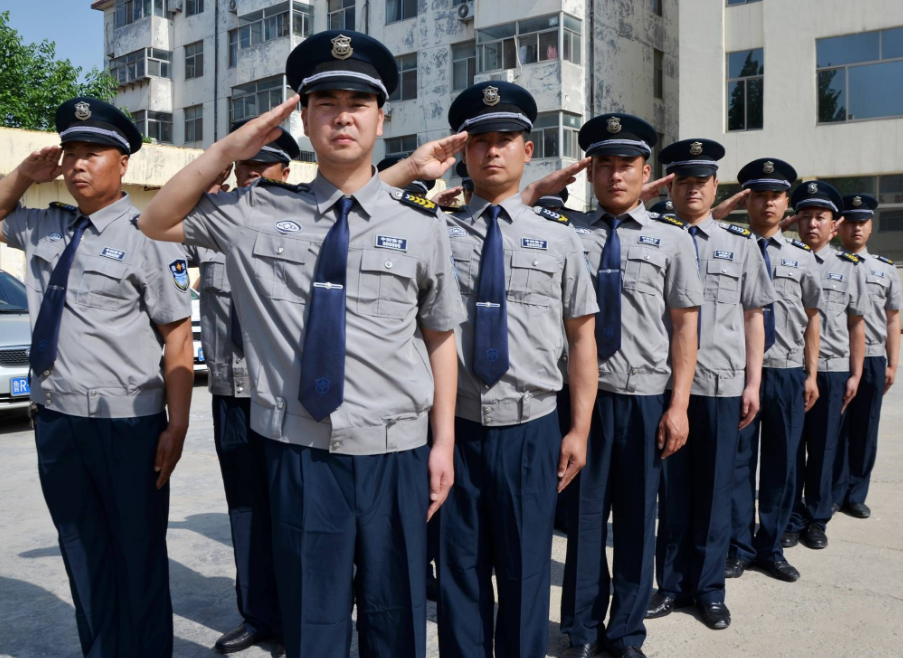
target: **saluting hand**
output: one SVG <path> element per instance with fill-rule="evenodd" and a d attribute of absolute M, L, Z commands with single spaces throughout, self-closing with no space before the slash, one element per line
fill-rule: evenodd
<path fill-rule="evenodd" d="M 557 490 L 559 494 L 570 484 L 581 469 L 585 466 L 587 457 L 587 437 L 578 435 L 570 431 L 562 440 L 557 474 L 559 479 Z"/>
<path fill-rule="evenodd" d="M 661 458 L 665 459 L 675 453 L 684 446 L 687 441 L 689 430 L 687 411 L 670 406 L 660 420 L 657 433 L 657 444 L 662 453 Z"/>
<path fill-rule="evenodd" d="M 591 161 L 591 157 L 587 157 L 569 166 L 555 172 L 525 187 L 521 195 L 523 203 L 528 206 L 533 206 L 543 196 L 557 194 L 568 185 L 576 182 L 576 175 L 588 167 Z"/>
<path fill-rule="evenodd" d="M 664 187 L 675 178 L 675 174 L 669 174 L 669 175 L 647 183 L 643 186 L 641 193 L 640 198 L 644 203 L 651 201 L 659 196 L 659 190 Z"/>
<path fill-rule="evenodd" d="M 454 445 L 452 441 L 451 445 L 433 443 L 429 457 L 430 499 L 427 521 L 431 519 L 445 501 L 454 482 Z"/>
<path fill-rule="evenodd" d="M 712 209 L 713 218 L 717 220 L 721 220 L 727 217 L 731 212 L 744 205 L 746 199 L 752 190 L 746 189 L 722 201 L 719 205 Z"/>
<path fill-rule="evenodd" d="M 169 425 L 161 434 L 158 440 L 154 469 L 159 474 L 156 483 L 156 489 L 161 489 L 165 486 L 181 457 L 186 433 L 187 430 L 180 430 Z"/>
<path fill-rule="evenodd" d="M 207 192 L 209 194 L 215 194 L 221 192 L 226 192 L 230 189 L 230 185 L 224 183 L 231 173 L 233 165 L 229 164 L 221 173 L 213 183 L 208 187 Z"/>
<path fill-rule="evenodd" d="M 61 146 L 50 146 L 32 153 L 21 162 L 18 167 L 19 173 L 27 179 L 35 183 L 43 183 L 52 181 L 62 175 L 62 168 L 59 163 L 63 152 Z"/>
<path fill-rule="evenodd" d="M 441 178 L 456 162 L 455 155 L 463 150 L 467 142 L 468 135 L 466 131 L 445 138 L 429 142 L 416 149 L 404 162 L 410 167 L 409 174 L 412 180 L 435 180 Z"/>
<path fill-rule="evenodd" d="M 779 224 L 779 228 L 783 231 L 788 229 L 798 224 L 799 220 L 799 215 L 795 214 L 781 220 Z"/>
<path fill-rule="evenodd" d="M 258 153 L 264 145 L 277 139 L 280 135 L 279 125 L 295 110 L 300 100 L 300 96 L 296 94 L 278 106 L 254 119 L 217 142 L 218 148 L 229 162 L 244 160 L 252 157 Z"/>
<path fill-rule="evenodd" d="M 448 188 L 433 196 L 431 200 L 439 206 L 450 206 L 457 198 L 459 194 L 463 191 L 463 187 L 459 186 Z"/>

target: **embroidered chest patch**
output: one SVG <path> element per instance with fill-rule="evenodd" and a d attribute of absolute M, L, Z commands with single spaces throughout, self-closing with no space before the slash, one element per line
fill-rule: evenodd
<path fill-rule="evenodd" d="M 105 246 L 100 255 L 107 258 L 114 260 L 122 261 L 126 252 L 120 250 L 116 250 Z"/>
<path fill-rule="evenodd" d="M 828 273 L 828 279 L 831 280 L 839 281 L 843 281 L 843 274 L 837 273 Z"/>
<path fill-rule="evenodd" d="M 544 240 L 535 239 L 529 238 L 522 238 L 521 243 L 522 248 L 548 250 L 548 242 Z"/>
<path fill-rule="evenodd" d="M 283 233 L 291 233 L 298 232 L 302 230 L 300 225 L 292 221 L 282 221 L 275 223 L 275 228 L 279 231 Z"/>
<path fill-rule="evenodd" d="M 48 235 L 48 241 L 53 242 L 61 240 L 63 236 L 58 232 L 54 232 Z"/>
<path fill-rule="evenodd" d="M 782 265 L 790 267 L 797 268 L 799 267 L 799 262 L 795 260 L 786 259 L 782 259 Z"/>
<path fill-rule="evenodd" d="M 877 270 L 873 270 L 871 271 L 872 275 L 882 278 L 885 278 L 885 273 L 882 271 Z"/>
<path fill-rule="evenodd" d="M 460 227 L 449 227 L 448 230 L 448 236 L 450 237 L 463 236 L 467 235 L 467 231 Z"/>
<path fill-rule="evenodd" d="M 391 236 L 377 235 L 375 247 L 390 249 L 398 251 L 407 251 L 407 240 L 405 239 Z"/>
<path fill-rule="evenodd" d="M 712 256 L 716 259 L 720 259 L 732 261 L 734 260 L 734 252 L 720 250 L 716 250 Z"/>
<path fill-rule="evenodd" d="M 651 246 L 660 247 L 660 238 L 655 238 L 650 236 L 640 235 L 638 239 L 638 244 L 651 245 Z"/>

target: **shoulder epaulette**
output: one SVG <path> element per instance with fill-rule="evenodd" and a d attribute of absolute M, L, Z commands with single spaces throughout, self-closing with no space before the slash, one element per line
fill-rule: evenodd
<path fill-rule="evenodd" d="M 391 192 L 391 196 L 398 201 L 404 204 L 418 209 L 432 215 L 436 215 L 438 208 L 437 204 L 425 198 L 400 190 L 395 190 Z"/>
<path fill-rule="evenodd" d="M 539 206 L 534 206 L 533 209 L 536 214 L 545 219 L 551 221 L 562 224 L 566 226 L 570 226 L 570 220 L 565 215 L 553 210 Z"/>
<path fill-rule="evenodd" d="M 306 191 L 308 187 L 301 185 L 296 185 L 274 179 L 262 177 L 255 181 L 255 185 L 267 187 L 273 187 L 271 186 L 280 187 L 295 192 Z"/>
<path fill-rule="evenodd" d="M 669 215 L 663 215 L 656 213 L 648 213 L 650 218 L 657 221 L 664 223 L 670 224 L 674 226 L 682 229 L 686 228 L 687 224 L 681 220 Z"/>
<path fill-rule="evenodd" d="M 811 247 L 799 240 L 795 239 L 790 239 L 789 242 L 793 245 L 797 247 L 806 251 L 812 251 Z"/>
<path fill-rule="evenodd" d="M 54 208 L 63 210 L 68 211 L 76 214 L 78 210 L 76 206 L 71 205 L 60 202 L 51 202 L 49 205 L 50 208 Z"/>
<path fill-rule="evenodd" d="M 894 265 L 894 261 L 886 257 L 879 255 L 874 255 L 875 258 L 880 261 L 890 265 Z"/>
<path fill-rule="evenodd" d="M 440 210 L 444 213 L 449 214 L 453 214 L 459 210 L 460 209 L 459 207 L 451 206 L 438 206 Z"/>
<path fill-rule="evenodd" d="M 752 232 L 748 229 L 744 227 L 738 225 L 727 223 L 720 223 L 719 225 L 724 229 L 728 231 L 743 237 L 747 238 L 751 238 Z"/>
<path fill-rule="evenodd" d="M 859 263 L 861 259 L 856 255 L 849 252 L 843 251 L 838 252 L 838 256 L 851 262 L 855 264 Z"/>

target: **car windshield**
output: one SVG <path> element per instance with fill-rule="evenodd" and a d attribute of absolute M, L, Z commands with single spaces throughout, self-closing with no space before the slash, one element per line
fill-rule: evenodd
<path fill-rule="evenodd" d="M 26 291 L 25 286 L 17 279 L 6 272 L 0 271 L 0 313 L 10 313 L 19 314 L 28 313 Z"/>

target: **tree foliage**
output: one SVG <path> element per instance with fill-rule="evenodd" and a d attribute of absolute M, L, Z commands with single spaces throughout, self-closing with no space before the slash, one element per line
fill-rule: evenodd
<path fill-rule="evenodd" d="M 118 84 L 106 71 L 93 68 L 87 73 L 83 82 L 78 81 L 83 68 L 73 66 L 68 59 L 57 60 L 55 43 L 45 40 L 38 44 L 26 44 L 19 33 L 9 25 L 9 11 L 0 13 L 0 125 L 11 127 L 51 132 L 55 131 L 55 111 L 62 102 L 77 96 L 89 96 L 110 102 L 115 95 Z"/>

